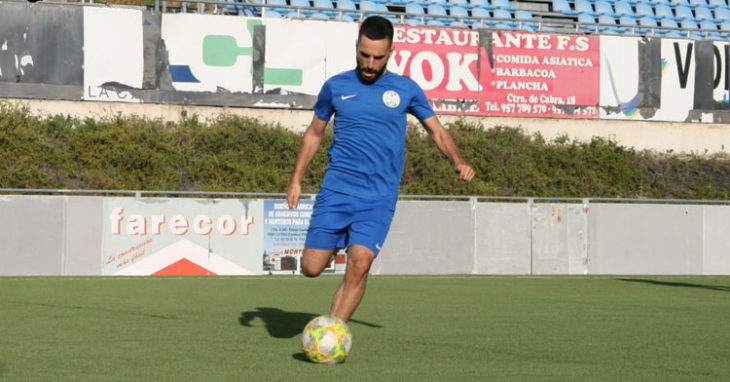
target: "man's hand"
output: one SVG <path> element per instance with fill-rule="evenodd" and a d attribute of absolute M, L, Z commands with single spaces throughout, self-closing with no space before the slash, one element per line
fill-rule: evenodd
<path fill-rule="evenodd" d="M 475 170 L 468 165 L 466 164 L 461 164 L 456 166 L 456 171 L 459 175 L 459 179 L 463 181 L 471 181 L 475 175 Z"/>
<path fill-rule="evenodd" d="M 289 208 L 292 209 L 296 208 L 298 206 L 298 202 L 301 194 L 301 185 L 297 182 L 293 182 L 289 184 L 287 194 L 287 199 Z"/>

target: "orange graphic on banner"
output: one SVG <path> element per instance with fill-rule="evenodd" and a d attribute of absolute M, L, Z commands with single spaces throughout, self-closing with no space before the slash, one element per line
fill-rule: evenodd
<path fill-rule="evenodd" d="M 215 275 L 215 273 L 188 260 L 184 258 L 180 260 L 167 266 L 152 274 L 154 276 L 192 276 L 211 275 Z"/>

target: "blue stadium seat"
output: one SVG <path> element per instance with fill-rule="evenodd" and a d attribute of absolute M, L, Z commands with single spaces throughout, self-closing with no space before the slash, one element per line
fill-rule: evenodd
<path fill-rule="evenodd" d="M 516 10 L 514 14 L 515 20 L 520 20 L 522 27 L 521 29 L 530 31 L 534 31 L 539 29 L 539 23 L 534 21 L 535 20 L 533 15 L 531 12 L 524 10 Z"/>
<path fill-rule="evenodd" d="M 512 10 L 516 9 L 510 5 L 509 0 L 491 0 L 490 3 L 492 6 L 498 9 Z"/>
<path fill-rule="evenodd" d="M 593 8 L 592 2 L 587 0 L 575 0 L 574 3 L 575 11 L 579 14 L 588 14 L 593 16 L 597 15 Z"/>
<path fill-rule="evenodd" d="M 684 5 L 678 5 L 674 7 L 675 14 L 678 19 L 684 19 L 695 20 L 695 17 L 692 11 L 688 6 Z"/>
<path fill-rule="evenodd" d="M 715 20 L 722 22 L 725 21 L 730 20 L 730 9 L 726 8 L 715 8 L 714 10 Z"/>
<path fill-rule="evenodd" d="M 684 29 L 690 31 L 690 37 L 696 40 L 701 40 L 704 38 L 704 34 L 698 31 L 700 28 L 698 24 L 693 20 L 687 19 L 683 19 L 679 21 L 679 26 Z"/>
<path fill-rule="evenodd" d="M 286 17 L 297 18 L 301 15 L 309 15 L 315 12 L 310 9 L 294 9 L 289 11 L 291 12 Z M 298 7 L 311 8 L 312 6 L 309 0 L 289 0 L 290 5 Z M 296 15 L 290 15 L 294 13 Z"/>
<path fill-rule="evenodd" d="M 452 20 L 451 25 L 454 26 L 463 26 L 470 25 L 472 21 L 468 20 L 469 16 L 468 10 L 465 7 L 456 5 L 452 5 L 449 9 L 449 15 L 457 17 L 460 19 Z"/>
<path fill-rule="evenodd" d="M 457 6 L 461 7 L 465 9 L 468 9 L 472 6 L 466 1 L 468 0 L 448 0 L 446 4 L 450 7 Z"/>
<path fill-rule="evenodd" d="M 575 15 L 578 13 L 572 9 L 569 2 L 566 0 L 552 0 L 552 11 L 558 13 L 564 14 L 567 15 Z"/>
<path fill-rule="evenodd" d="M 708 5 L 707 0 L 689 0 L 689 4 L 694 7 L 708 7 Z"/>
<path fill-rule="evenodd" d="M 658 19 L 664 19 L 668 18 L 674 20 L 680 19 L 676 17 L 672 9 L 669 5 L 665 4 L 656 4 L 654 7 L 655 14 Z"/>
<path fill-rule="evenodd" d="M 626 15 L 621 15 L 618 22 L 620 28 L 624 31 L 625 34 L 642 34 L 646 33 L 639 30 L 636 18 Z"/>
<path fill-rule="evenodd" d="M 313 8 L 322 8 L 319 10 L 317 10 L 317 13 L 321 13 L 329 17 L 335 16 L 339 13 L 334 10 L 333 4 L 331 0 L 313 0 Z"/>
<path fill-rule="evenodd" d="M 668 18 L 663 18 L 659 20 L 659 25 L 664 28 L 680 28 L 676 21 L 672 18 Z M 679 38 L 686 37 L 686 35 L 679 31 L 680 30 L 673 29 L 669 30 L 662 30 L 661 33 L 663 37 L 668 37 Z"/>
<path fill-rule="evenodd" d="M 426 23 L 423 17 L 425 13 L 423 6 L 418 3 L 414 2 L 410 2 L 405 5 L 405 12 L 407 15 L 405 18 L 405 22 L 409 25 L 422 25 Z"/>
<path fill-rule="evenodd" d="M 270 5 L 281 6 L 281 8 L 275 7 L 267 8 L 266 11 L 273 11 L 277 12 L 281 16 L 291 11 L 288 9 L 284 7 L 288 6 L 288 5 L 286 0 L 267 0 L 265 4 Z M 270 17 L 274 18 L 277 16 L 272 16 Z"/>
<path fill-rule="evenodd" d="M 357 8 L 353 0 L 336 0 L 336 10 L 342 12 L 343 16 L 347 16 L 357 21 L 360 17 L 360 15 L 357 11 Z"/>
<path fill-rule="evenodd" d="M 478 20 L 472 20 L 472 29 L 479 27 L 484 27 L 488 25 L 488 21 L 491 17 L 490 13 L 487 9 L 479 7 L 474 7 L 471 11 L 472 18 L 478 18 Z"/>
<path fill-rule="evenodd" d="M 651 4 L 643 2 L 642 2 L 635 4 L 635 10 L 636 8 L 635 14 L 639 17 L 648 17 L 656 19 L 656 14 L 655 16 L 654 10 Z"/>
<path fill-rule="evenodd" d="M 577 20 L 579 24 L 579 29 L 589 31 L 596 32 L 596 27 L 595 25 L 596 21 L 593 15 L 586 13 L 581 13 L 577 15 Z"/>
<path fill-rule="evenodd" d="M 608 1 L 602 0 L 596 0 L 594 3 L 595 14 L 600 15 L 614 15 L 615 13 L 613 7 Z"/>
<path fill-rule="evenodd" d="M 599 26 L 598 29 L 599 33 L 604 34 L 622 34 L 624 31 L 616 26 L 616 19 L 611 15 L 598 15 L 598 24 L 605 24 Z"/>
<path fill-rule="evenodd" d="M 714 15 L 713 15 L 711 10 L 705 6 L 698 6 L 694 9 L 695 19 L 699 21 L 705 20 L 709 20 L 708 21 L 714 20 Z"/>
<path fill-rule="evenodd" d="M 717 24 L 712 21 L 708 20 L 701 20 L 700 23 L 699 28 L 706 31 L 702 31 L 703 34 L 707 34 L 708 38 L 717 40 L 721 40 L 724 38 L 723 34 L 719 30 Z"/>
<path fill-rule="evenodd" d="M 727 8 L 727 4 L 725 0 L 708 0 L 708 5 L 712 8 Z"/>
<path fill-rule="evenodd" d="M 426 20 L 438 20 L 443 24 L 447 23 L 451 23 L 452 20 L 450 18 L 446 17 L 447 15 L 446 9 L 440 4 L 429 4 L 426 9 L 426 14 L 430 17 Z"/>
<path fill-rule="evenodd" d="M 635 13 L 631 5 L 631 4 L 624 0 L 619 0 L 614 3 L 614 5 L 615 15 L 620 16 L 635 16 Z"/>
<path fill-rule="evenodd" d="M 492 17 L 495 19 L 504 19 L 498 21 L 494 24 L 496 28 L 505 29 L 512 29 L 518 27 L 519 24 L 516 22 L 508 21 L 508 19 L 512 19 L 512 15 L 510 11 L 505 9 L 495 9 L 492 13 Z"/>
<path fill-rule="evenodd" d="M 724 32 L 726 34 L 730 33 L 730 19 L 723 21 L 719 24 L 720 30 Z"/>
<path fill-rule="evenodd" d="M 685 6 L 689 6 L 689 1 L 687 0 L 668 0 L 669 5 L 673 7 L 675 7 L 681 5 Z"/>
<path fill-rule="evenodd" d="M 495 8 L 490 4 L 488 0 L 469 0 L 469 4 L 470 8 L 483 8 L 481 9 L 490 10 Z"/>
<path fill-rule="evenodd" d="M 638 19 L 638 25 L 646 28 L 637 29 L 638 33 L 646 35 L 652 35 L 656 34 L 660 36 L 661 32 L 655 28 L 659 27 L 658 26 L 656 18 L 652 17 L 645 16 Z"/>
<path fill-rule="evenodd" d="M 448 1 L 444 0 L 421 0 L 423 5 L 426 6 L 433 4 L 446 5 Z"/>

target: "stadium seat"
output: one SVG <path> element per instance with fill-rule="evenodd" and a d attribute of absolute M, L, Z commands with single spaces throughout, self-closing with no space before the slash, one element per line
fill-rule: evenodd
<path fill-rule="evenodd" d="M 727 8 L 727 4 L 725 0 L 708 0 L 708 3 L 709 7 L 714 8 Z"/>
<path fill-rule="evenodd" d="M 609 15 L 598 15 L 598 24 L 603 24 L 598 27 L 599 33 L 604 34 L 622 34 L 624 30 L 615 26 L 616 24 L 616 20 L 613 16 Z"/>
<path fill-rule="evenodd" d="M 665 4 L 656 4 L 654 7 L 655 14 L 658 19 L 668 19 L 677 20 L 680 19 L 676 17 L 672 9 L 669 5 Z"/>
<path fill-rule="evenodd" d="M 310 9 L 312 6 L 308 0 L 289 0 L 290 5 L 297 7 L 303 7 L 299 9 L 291 9 L 287 17 L 290 18 L 298 18 L 302 15 L 308 16 L 315 12 Z M 296 15 L 292 15 L 292 13 L 295 14 Z"/>
<path fill-rule="evenodd" d="M 534 21 L 535 20 L 533 15 L 531 12 L 524 10 L 516 10 L 514 14 L 515 20 L 519 20 L 523 30 L 534 31 L 539 29 L 539 23 Z M 518 26 L 519 28 L 519 23 Z"/>
<path fill-rule="evenodd" d="M 679 26 L 676 21 L 672 18 L 663 18 L 659 20 L 659 25 L 663 28 L 677 28 L 675 29 L 666 29 L 661 31 L 662 37 L 674 37 L 678 38 L 687 37 L 683 33 L 678 30 Z"/>
<path fill-rule="evenodd" d="M 602 0 L 596 0 L 594 3 L 594 7 L 596 15 L 614 15 L 615 13 L 613 7 L 608 1 Z"/>
<path fill-rule="evenodd" d="M 359 20 L 361 15 L 357 12 L 357 8 L 353 0 L 336 0 L 335 7 L 337 11 L 342 12 L 343 16 L 347 16 L 355 20 Z"/>
<path fill-rule="evenodd" d="M 661 31 L 657 29 L 658 25 L 657 20 L 653 17 L 646 16 L 640 18 L 637 20 L 640 27 L 646 27 L 644 28 L 637 29 L 637 32 L 644 35 L 661 35 Z"/>
<path fill-rule="evenodd" d="M 656 16 L 653 8 L 651 4 L 643 2 L 642 2 L 635 4 L 635 14 L 639 17 L 647 17 L 656 19 Z"/>
<path fill-rule="evenodd" d="M 687 19 L 683 19 L 679 21 L 679 26 L 683 29 L 690 31 L 689 33 L 690 37 L 696 40 L 701 40 L 705 37 L 704 34 L 698 31 L 700 28 L 698 24 L 693 20 Z M 686 34 L 685 32 L 682 33 Z"/>
<path fill-rule="evenodd" d="M 409 25 L 424 25 L 425 23 L 423 16 L 425 16 L 425 11 L 422 5 L 418 3 L 414 2 L 410 2 L 405 5 L 405 15 L 406 13 L 405 22 Z"/>
<path fill-rule="evenodd" d="M 484 27 L 488 25 L 488 21 L 491 17 L 490 11 L 484 8 L 476 7 L 471 9 L 472 22 L 472 26 L 471 24 L 472 29 L 476 28 L 480 28 Z"/>
<path fill-rule="evenodd" d="M 329 17 L 335 16 L 339 13 L 334 10 L 333 4 L 331 0 L 313 0 L 313 8 L 321 8 L 316 13 L 321 13 Z"/>
<path fill-rule="evenodd" d="M 281 16 L 285 15 L 287 13 L 291 11 L 285 7 L 289 6 L 288 5 L 286 0 L 267 0 L 266 3 L 268 5 L 277 6 L 281 6 L 281 8 L 276 7 L 266 8 L 266 12 L 273 11 L 277 12 Z M 270 17 L 274 18 L 277 16 L 272 16 Z"/>
<path fill-rule="evenodd" d="M 689 6 L 689 1 L 687 0 L 668 0 L 668 5 L 673 6 L 671 7 L 682 6 Z"/>
<path fill-rule="evenodd" d="M 631 5 L 631 4 L 624 0 L 619 0 L 614 3 L 614 14 L 618 16 L 635 16 L 635 13 Z"/>
<path fill-rule="evenodd" d="M 480 8 L 488 10 L 494 9 L 494 7 L 489 4 L 488 0 L 469 0 L 469 7 L 472 8 Z"/>
<path fill-rule="evenodd" d="M 512 15 L 510 11 L 505 9 L 495 9 L 492 13 L 492 17 L 495 19 L 501 19 L 494 24 L 496 28 L 505 29 L 512 29 L 518 27 L 519 24 L 517 22 L 507 21 L 512 19 Z"/>
<path fill-rule="evenodd" d="M 490 3 L 492 6 L 498 9 L 510 10 L 515 10 L 515 8 L 511 6 L 509 0 L 491 0 Z"/>
<path fill-rule="evenodd" d="M 698 6 L 694 9 L 695 19 L 699 21 L 706 20 L 710 21 L 714 20 L 714 17 L 711 10 L 705 6 Z"/>
<path fill-rule="evenodd" d="M 594 16 L 597 15 L 597 14 L 593 8 L 592 2 L 588 0 L 575 0 L 574 3 L 575 11 L 579 14 L 586 14 Z"/>
<path fill-rule="evenodd" d="M 578 13 L 572 9 L 569 2 L 566 0 L 552 0 L 552 11 L 558 13 L 564 14 L 567 15 L 575 15 Z"/>
<path fill-rule="evenodd" d="M 695 17 L 692 11 L 688 6 L 684 5 L 678 5 L 674 7 L 675 14 L 677 18 L 681 20 L 684 19 L 695 20 Z"/>
<path fill-rule="evenodd" d="M 456 5 L 452 5 L 449 9 L 449 15 L 459 17 L 459 19 L 453 19 L 450 25 L 453 26 L 466 26 L 471 24 L 471 20 L 469 20 L 469 14 L 466 8 Z"/>
<path fill-rule="evenodd" d="M 626 15 L 621 15 L 618 22 L 620 28 L 624 31 L 624 34 L 645 34 L 647 30 L 638 28 L 638 24 L 636 18 Z"/>
<path fill-rule="evenodd" d="M 468 0 L 448 0 L 447 3 L 447 4 L 449 7 L 458 6 L 463 8 L 466 9 L 470 8 L 472 6 L 466 1 Z"/>
<path fill-rule="evenodd" d="M 722 22 L 725 21 L 730 20 L 730 9 L 726 8 L 715 8 L 714 10 L 715 20 Z"/>
<path fill-rule="evenodd" d="M 577 15 L 577 21 L 579 25 L 579 29 L 594 32 L 598 31 L 595 25 L 596 21 L 594 17 L 590 14 L 586 13 L 581 13 Z"/>
<path fill-rule="evenodd" d="M 708 7 L 708 3 L 707 0 L 689 0 L 689 4 L 694 7 Z"/>
<path fill-rule="evenodd" d="M 426 14 L 429 16 L 427 20 L 439 20 L 442 24 L 451 23 L 452 20 L 450 18 L 446 17 L 447 15 L 446 9 L 440 4 L 429 4 L 426 9 Z"/>

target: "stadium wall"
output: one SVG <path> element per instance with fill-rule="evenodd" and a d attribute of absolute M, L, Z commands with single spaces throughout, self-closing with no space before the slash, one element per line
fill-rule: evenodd
<path fill-rule="evenodd" d="M 505 202 L 472 198 L 464 201 L 400 200 L 389 236 L 372 268 L 372 274 L 488 274 L 549 275 L 623 274 L 730 275 L 730 246 L 725 235 L 730 228 L 730 205 L 624 203 L 515 200 Z M 50 276 L 249 275 L 298 273 L 298 266 L 313 201 L 304 199 L 297 210 L 289 210 L 284 199 L 246 199 L 5 195 L 0 198 L 0 239 L 5 244 L 0 250 L 0 276 L 46 275 Z M 339 256 L 327 272 L 342 272 L 343 256 Z"/>

